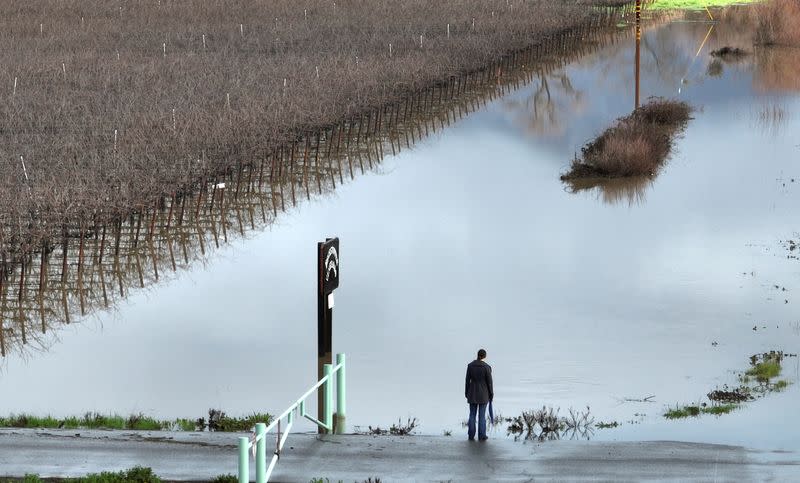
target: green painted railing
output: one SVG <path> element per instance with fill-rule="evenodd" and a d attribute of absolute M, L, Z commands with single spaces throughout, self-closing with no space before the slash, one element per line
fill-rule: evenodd
<path fill-rule="evenodd" d="M 240 436 L 238 446 L 238 483 L 250 483 L 250 461 L 249 456 L 250 450 L 254 448 L 256 476 L 256 483 L 267 483 L 279 459 L 283 447 L 294 423 L 295 413 L 299 411 L 299 415 L 313 422 L 330 433 L 335 432 L 340 434 L 345 432 L 346 399 L 345 354 L 341 353 L 336 355 L 336 365 L 324 364 L 324 377 L 279 416 L 268 426 L 264 423 L 257 423 L 255 427 L 255 436 L 251 438 Z M 322 386 L 324 398 L 323 413 L 323 422 L 306 414 L 305 402 L 307 398 L 314 394 Z M 276 446 L 268 466 L 267 464 L 266 447 L 266 435 L 276 428 Z M 336 375 L 336 405 L 337 413 L 335 426 L 333 414 L 333 379 Z M 286 423 L 281 433 L 281 423 L 284 419 Z"/>

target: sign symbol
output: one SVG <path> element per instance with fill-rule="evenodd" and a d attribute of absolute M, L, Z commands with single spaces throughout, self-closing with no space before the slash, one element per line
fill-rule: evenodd
<path fill-rule="evenodd" d="M 339 262 L 336 247 L 331 246 L 328 251 L 326 255 L 325 263 L 326 273 L 326 281 L 330 280 L 331 271 L 333 275 L 334 278 L 338 276 L 338 268 Z"/>
<path fill-rule="evenodd" d="M 339 238 L 329 238 L 324 242 L 318 244 L 318 280 L 322 294 L 329 294 L 339 286 L 340 266 Z"/>

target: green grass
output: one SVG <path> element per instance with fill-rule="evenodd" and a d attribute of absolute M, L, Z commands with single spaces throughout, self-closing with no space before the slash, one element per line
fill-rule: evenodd
<path fill-rule="evenodd" d="M 754 3 L 758 0 L 657 0 L 645 4 L 644 10 L 676 10 L 680 9 L 687 10 L 702 10 L 706 8 L 719 7 L 742 4 Z"/>
<path fill-rule="evenodd" d="M 140 430 L 157 430 L 170 429 L 173 425 L 171 422 L 167 421 L 162 422 L 150 417 L 145 416 L 141 413 L 135 415 L 131 415 L 125 423 L 125 429 Z"/>
<path fill-rule="evenodd" d="M 102 429 L 156 431 L 160 430 L 183 431 L 196 431 L 200 420 L 184 418 L 178 418 L 174 420 L 158 420 L 140 413 L 131 415 L 126 418 L 116 414 L 112 415 L 105 415 L 93 412 L 88 412 L 81 416 L 72 416 L 60 419 L 48 415 L 43 417 L 23 413 L 0 417 L 0 428 L 63 429 Z M 270 413 L 255 413 L 242 417 L 230 417 L 221 412 L 221 417 L 216 420 L 212 430 L 226 432 L 239 432 L 251 430 L 255 424 L 261 422 L 268 424 L 272 423 L 273 417 Z"/>
<path fill-rule="evenodd" d="M 253 413 L 252 415 L 241 417 L 232 417 L 224 415 L 219 419 L 216 425 L 216 431 L 231 432 L 249 431 L 254 427 L 256 423 L 264 423 L 268 425 L 272 422 L 273 416 L 268 413 Z"/>
<path fill-rule="evenodd" d="M 775 360 L 769 360 L 769 359 L 762 362 L 759 362 L 745 372 L 747 376 L 754 377 L 759 382 L 766 383 L 771 379 L 779 375 L 781 370 L 781 366 L 779 362 Z"/>
<path fill-rule="evenodd" d="M 238 481 L 238 477 L 232 474 L 226 474 L 222 475 L 219 475 L 212 479 L 212 483 L 237 483 Z"/>
<path fill-rule="evenodd" d="M 692 405 L 690 406 L 677 407 L 673 409 L 669 409 L 664 415 L 665 418 L 670 419 L 681 419 L 683 418 L 699 416 L 700 412 L 700 407 Z"/>
<path fill-rule="evenodd" d="M 18 415 L 13 414 L 7 417 L 0 417 L 0 427 L 25 428 L 57 428 L 59 425 L 59 421 L 51 416 L 38 417 L 22 413 Z"/>
<path fill-rule="evenodd" d="M 718 415 L 727 414 L 738 408 L 737 404 L 729 403 L 727 404 L 715 405 L 702 408 L 701 411 L 702 413 L 707 414 Z"/>
<path fill-rule="evenodd" d="M 63 429 L 126 429 L 126 419 L 119 415 L 103 415 L 98 413 L 88 412 L 81 417 L 68 417 L 63 420 Z"/>
<path fill-rule="evenodd" d="M 670 419 L 681 419 L 691 417 L 696 417 L 702 414 L 720 415 L 729 413 L 738 407 L 738 404 L 729 404 L 715 405 L 704 407 L 696 405 L 676 406 L 676 407 L 668 410 L 664 415 L 665 418 Z"/>
<path fill-rule="evenodd" d="M 59 482 L 78 483 L 161 483 L 162 481 L 158 476 L 154 474 L 151 468 L 137 466 L 124 471 L 114 472 L 106 472 L 89 474 L 85 477 L 57 479 Z M 21 480 L 24 483 L 40 483 L 43 481 L 38 475 L 28 474 Z M 0 483 L 10 483 L 14 480 L 4 479 L 0 479 Z M 226 479 L 220 483 L 227 483 Z"/>
<path fill-rule="evenodd" d="M 777 391 L 781 391 L 788 387 L 790 384 L 790 382 L 786 380 L 778 380 L 773 386 L 773 390 Z"/>
<path fill-rule="evenodd" d="M 178 418 L 175 422 L 175 427 L 177 430 L 190 432 L 196 430 L 197 426 L 196 421 L 189 419 L 182 418 Z"/>

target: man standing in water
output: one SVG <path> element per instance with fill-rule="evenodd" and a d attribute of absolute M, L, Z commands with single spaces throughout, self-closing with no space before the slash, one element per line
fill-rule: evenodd
<path fill-rule="evenodd" d="M 474 440 L 476 429 L 475 421 L 477 413 L 478 421 L 478 437 L 480 441 L 484 441 L 488 439 L 486 432 L 486 410 L 487 404 L 493 400 L 493 386 L 491 366 L 484 361 L 487 355 L 485 349 L 480 349 L 477 355 L 477 359 L 468 364 L 466 375 L 465 394 L 470 407 L 468 426 L 468 434 L 469 440 Z"/>

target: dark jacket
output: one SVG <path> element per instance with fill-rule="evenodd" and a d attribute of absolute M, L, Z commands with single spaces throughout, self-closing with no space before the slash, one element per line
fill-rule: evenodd
<path fill-rule="evenodd" d="M 476 360 L 468 364 L 466 373 L 465 394 L 469 404 L 486 404 L 493 400 L 493 386 L 491 366 L 480 360 Z"/>

